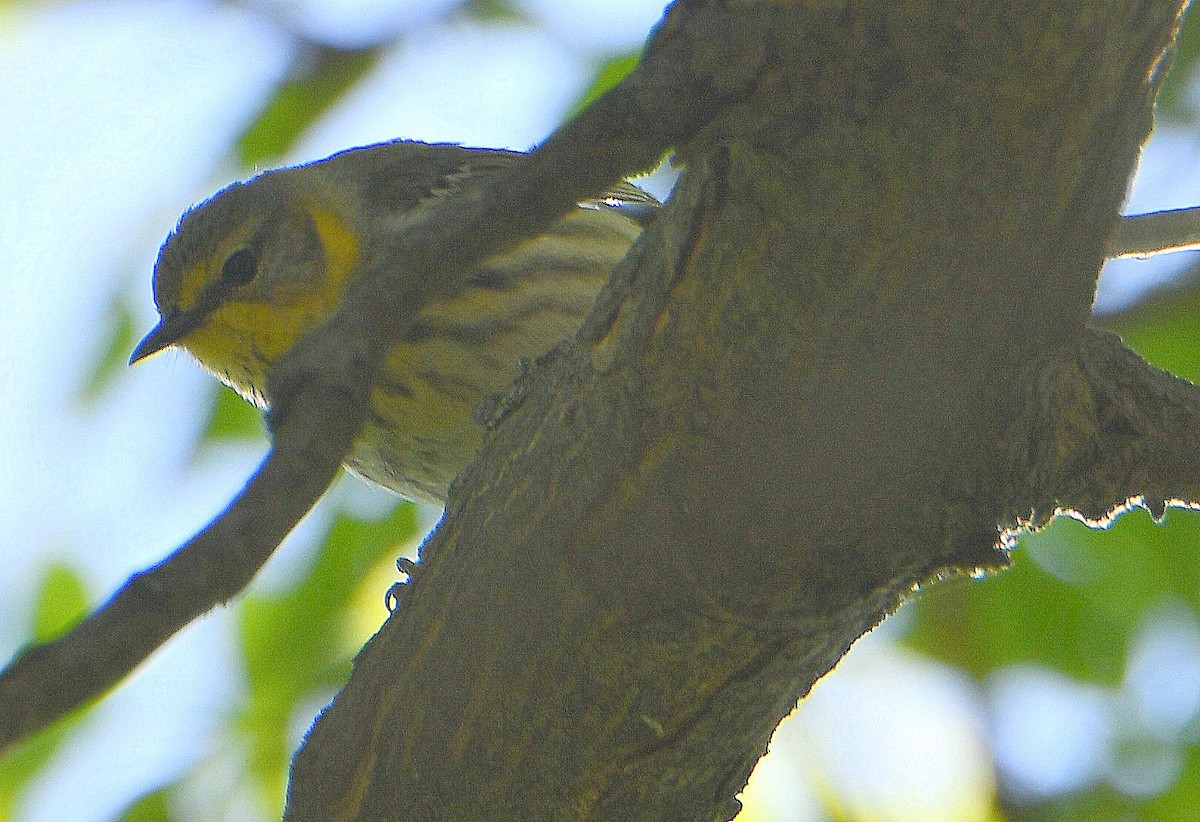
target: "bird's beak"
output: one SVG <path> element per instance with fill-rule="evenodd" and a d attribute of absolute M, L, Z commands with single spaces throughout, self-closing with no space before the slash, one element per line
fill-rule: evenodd
<path fill-rule="evenodd" d="M 130 357 L 129 364 L 132 365 L 156 353 L 177 343 L 200 325 L 208 312 L 194 310 L 176 310 L 163 317 L 157 325 L 137 344 Z"/>

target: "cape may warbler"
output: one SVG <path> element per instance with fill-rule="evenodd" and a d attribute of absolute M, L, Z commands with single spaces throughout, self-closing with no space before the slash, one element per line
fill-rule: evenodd
<path fill-rule="evenodd" d="M 515 161 L 519 153 L 397 141 L 345 151 L 309 165 L 272 171 L 230 186 L 186 213 L 161 249 L 154 271 L 154 298 L 162 320 L 133 351 L 132 363 L 170 346 L 180 346 L 254 405 L 265 407 L 266 372 L 273 362 L 332 313 L 371 250 L 387 244 L 410 210 L 428 198 L 448 193 L 479 177 L 499 173 Z M 443 501 L 450 482 L 478 450 L 482 433 L 472 415 L 478 403 L 514 380 L 520 359 L 537 356 L 576 330 L 612 269 L 641 231 L 639 223 L 658 202 L 632 185 L 623 184 L 596 201 L 583 203 L 546 233 L 482 263 L 468 285 L 455 294 L 421 306 L 403 340 L 390 351 L 378 383 L 372 389 L 370 415 L 345 465 L 354 473 L 409 498 Z"/>

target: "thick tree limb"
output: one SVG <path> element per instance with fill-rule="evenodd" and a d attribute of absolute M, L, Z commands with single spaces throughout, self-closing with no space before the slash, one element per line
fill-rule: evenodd
<path fill-rule="evenodd" d="M 723 3 L 696 1 L 673 5 L 675 23 L 721 16 L 728 31 L 756 32 L 724 56 L 731 76 L 752 78 L 744 94 L 730 93 L 709 123 L 679 147 L 688 169 L 675 194 L 579 335 L 519 389 L 493 439 L 459 486 L 402 608 L 364 650 L 349 684 L 315 726 L 295 763 L 288 809 L 290 819 L 721 819 L 733 815 L 734 798 L 778 721 L 853 641 L 931 575 L 1001 563 L 996 530 L 1037 500 L 1011 478 L 1037 459 L 1019 422 L 1030 401 L 1029 383 L 1087 350 L 1089 304 L 1139 146 L 1149 130 L 1151 101 L 1181 3 L 1147 0 L 1102 3 L 893 2 Z M 701 38 L 680 52 L 706 53 Z"/>

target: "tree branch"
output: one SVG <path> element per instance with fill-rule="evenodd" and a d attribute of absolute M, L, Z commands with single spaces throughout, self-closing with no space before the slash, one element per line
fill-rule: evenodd
<path fill-rule="evenodd" d="M 1109 253 L 1109 258 L 1146 258 L 1161 254 L 1200 249 L 1200 206 L 1121 217 Z"/>
<path fill-rule="evenodd" d="M 310 396 L 296 402 L 294 416 L 275 430 L 275 446 L 246 487 L 218 519 L 161 563 L 132 577 L 106 604 L 59 639 L 24 651 L 0 676 L 0 750 L 96 698 L 128 674 L 180 628 L 242 590 L 281 541 L 326 489 L 355 431 L 349 425 L 335 432 L 327 421 L 339 418 L 347 399 L 327 394 Z"/>
<path fill-rule="evenodd" d="M 1010 477 L 1016 492 L 1011 521 L 1039 527 L 1048 523 L 1057 512 L 1071 513 L 1094 526 L 1105 526 L 1132 504 L 1143 505 L 1157 519 L 1164 517 L 1166 506 L 1190 506 L 1200 502 L 1200 389 L 1187 381 L 1149 365 L 1111 333 L 1093 330 L 1078 344 L 1031 368 L 1023 413 L 1011 430 Z"/>

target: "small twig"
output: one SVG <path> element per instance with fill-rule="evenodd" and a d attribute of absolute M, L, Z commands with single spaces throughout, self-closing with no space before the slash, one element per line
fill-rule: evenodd
<path fill-rule="evenodd" d="M 57 640 L 30 649 L 0 674 L 0 750 L 99 696 L 123 678 L 180 628 L 242 590 L 286 535 L 319 498 L 333 478 L 341 457 L 328 455 L 345 452 L 357 428 L 356 420 L 335 430 L 326 422 L 344 413 L 345 398 L 326 394 L 295 403 L 295 416 L 275 432 L 275 446 L 247 486 L 214 522 L 161 563 L 132 577 L 104 606 Z M 323 464 L 333 466 L 323 472 L 313 467 Z"/>
<path fill-rule="evenodd" d="M 1108 256 L 1113 259 L 1130 258 L 1145 258 L 1161 254 L 1200 249 L 1200 206 L 1121 217 Z"/>

